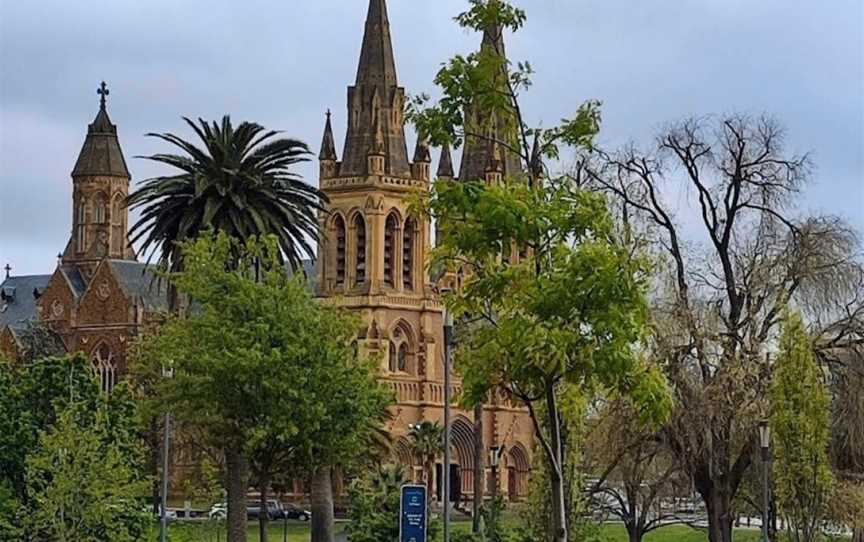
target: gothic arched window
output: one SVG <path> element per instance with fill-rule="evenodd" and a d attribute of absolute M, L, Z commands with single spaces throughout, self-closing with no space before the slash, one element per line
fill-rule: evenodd
<path fill-rule="evenodd" d="M 415 369 L 412 362 L 414 358 L 413 341 L 412 339 L 413 335 L 405 322 L 400 322 L 391 333 L 391 339 L 389 342 L 389 355 L 388 366 L 390 372 L 409 373 L 413 373 Z"/>
<path fill-rule="evenodd" d="M 406 290 L 413 290 L 414 286 L 413 281 L 413 262 L 414 236 L 415 230 L 414 221 L 409 217 L 405 222 L 403 233 L 402 255 L 402 272 L 403 288 Z"/>
<path fill-rule="evenodd" d="M 387 216 L 385 227 L 384 266 L 384 280 L 385 284 L 391 287 L 395 287 L 396 283 L 395 272 L 396 274 L 395 265 L 396 238 L 398 226 L 398 220 L 394 212 Z"/>
<path fill-rule="evenodd" d="M 101 389 L 103 393 L 110 393 L 116 383 L 116 368 L 110 348 L 106 343 L 102 343 L 94 351 L 92 358 L 93 371 L 99 379 Z"/>
<path fill-rule="evenodd" d="M 334 219 L 334 234 L 336 246 L 335 247 L 336 252 L 335 256 L 336 276 L 337 285 L 343 286 L 345 282 L 346 258 L 346 229 L 344 220 L 340 215 L 336 215 Z"/>
<path fill-rule="evenodd" d="M 365 283 L 366 279 L 366 232 L 365 221 L 360 213 L 357 213 L 354 218 L 354 230 L 356 242 L 356 263 L 355 267 L 356 273 L 354 282 L 358 285 Z"/>

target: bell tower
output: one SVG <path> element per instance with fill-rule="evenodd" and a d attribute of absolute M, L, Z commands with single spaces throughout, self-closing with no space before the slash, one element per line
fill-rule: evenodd
<path fill-rule="evenodd" d="M 103 80 L 97 92 L 100 97 L 99 109 L 93 122 L 89 125 L 86 137 L 71 175 L 73 183 L 73 224 L 70 239 L 62 256 L 62 263 L 78 265 L 86 278 L 103 258 L 134 260 L 135 255 L 128 239 L 128 212 L 125 203 L 129 188 L 130 176 L 117 136 L 117 127 L 112 124 L 107 112 L 107 98 L 110 92 Z"/>
<path fill-rule="evenodd" d="M 365 328 L 360 334 L 357 346 L 381 356 L 384 378 L 418 383 L 429 378 L 439 378 L 443 369 L 441 350 L 441 304 L 430 285 L 425 265 L 430 244 L 430 225 L 424 218 L 412 216 L 408 209 L 413 196 L 430 188 L 430 151 L 424 140 L 417 141 L 412 161 L 408 157 L 403 115 L 406 91 L 399 86 L 385 0 L 370 0 L 355 82 L 347 91 L 346 133 L 341 162 L 338 157 L 329 110 L 326 119 L 320 154 L 320 186 L 329 198 L 328 213 L 322 216 L 322 234 L 318 248 L 317 293 L 362 314 Z M 417 401 L 424 392 L 422 386 L 418 384 L 410 387 Z"/>

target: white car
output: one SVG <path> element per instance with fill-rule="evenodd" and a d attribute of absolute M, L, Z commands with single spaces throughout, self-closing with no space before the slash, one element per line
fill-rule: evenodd
<path fill-rule="evenodd" d="M 214 519 L 223 520 L 227 518 L 227 503 L 218 503 L 213 505 L 209 511 L 208 516 L 210 519 Z"/>

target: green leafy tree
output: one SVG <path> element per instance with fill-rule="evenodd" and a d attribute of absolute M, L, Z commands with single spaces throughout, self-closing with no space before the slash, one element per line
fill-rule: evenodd
<path fill-rule="evenodd" d="M 37 450 L 27 457 L 27 481 L 30 509 L 26 520 L 39 539 L 67 541 L 96 542 L 107 540 L 122 542 L 139 540 L 149 524 L 149 517 L 141 508 L 141 497 L 146 494 L 149 484 L 138 472 L 136 463 L 117 441 L 112 440 L 112 429 L 107 410 L 104 406 L 93 412 L 83 413 L 77 405 L 59 412 L 56 424 L 40 434 Z"/>
<path fill-rule="evenodd" d="M 436 144 L 482 143 L 490 147 L 493 159 L 518 160 L 525 174 L 515 172 L 495 183 L 485 179 L 466 179 L 459 183 L 439 179 L 422 210 L 438 221 L 439 245 L 433 253 L 433 265 L 465 274 L 463 286 L 444 300 L 456 314 L 481 323 L 471 327 L 456 356 L 469 405 L 484 401 L 489 392 L 501 388 L 527 406 L 548 471 L 554 541 L 568 541 L 565 468 L 567 459 L 563 444 L 560 393 L 564 384 L 587 390 L 599 385 L 632 398 L 644 416 L 659 420 L 670 407 L 664 379 L 641 362 L 636 349 L 645 338 L 648 313 L 646 298 L 648 265 L 618 241 L 603 197 L 579 190 L 568 178 L 551 176 L 543 160 L 558 158 L 561 145 L 589 149 L 599 126 L 599 109 L 595 101 L 581 105 L 574 116 L 548 129 L 529 129 L 522 113 L 519 94 L 530 85 L 531 66 L 526 63 L 508 64 L 500 37 L 503 29 L 518 31 L 526 21 L 525 13 L 502 0 L 472 0 L 470 9 L 456 17 L 460 26 L 485 33 L 485 44 L 477 54 L 452 58 L 435 77 L 443 98 L 428 108 L 423 97 L 414 102 L 410 115 L 421 134 Z"/>
<path fill-rule="evenodd" d="M 833 479 L 828 454 L 830 438 L 830 398 L 823 380 L 824 376 L 814 358 L 812 342 L 799 315 L 791 314 L 786 317 L 780 341 L 780 352 L 777 358 L 771 390 L 771 421 L 774 437 L 776 458 L 775 467 L 775 483 L 780 513 L 787 519 L 789 537 L 795 542 L 811 542 L 817 540 L 824 528 L 832 493 Z"/>
<path fill-rule="evenodd" d="M 433 473 L 436 460 L 443 452 L 443 429 L 439 423 L 426 420 L 414 425 L 410 428 L 409 437 L 412 449 L 417 456 L 422 458 L 424 470 L 424 476 L 427 487 L 427 494 L 431 500 L 434 493 Z"/>
<path fill-rule="evenodd" d="M 277 138 L 279 132 L 267 130 L 256 123 L 244 122 L 235 128 L 227 115 L 219 123 L 183 118 L 200 140 L 197 144 L 170 133 L 148 135 L 167 142 L 181 150 L 183 154 L 156 154 L 145 158 L 176 168 L 180 173 L 145 180 L 127 201 L 131 207 L 140 209 L 141 217 L 129 232 L 132 243 L 142 241 L 141 251 L 159 250 L 159 261 L 167 268 L 177 272 L 182 259 L 181 243 L 212 229 L 242 240 L 255 235 L 276 235 L 281 253 L 294 268 L 300 268 L 301 256 L 314 254 L 308 240 L 317 238 L 318 228 L 317 214 L 326 198 L 322 192 L 304 182 L 291 168 L 308 159 L 310 153 L 305 143 L 291 138 Z"/>
<path fill-rule="evenodd" d="M 381 415 L 392 396 L 376 381 L 374 360 L 359 359 L 351 344 L 359 323 L 343 310 L 317 302 L 308 292 L 303 277 L 286 275 L 279 261 L 279 250 L 276 237 L 240 242 L 221 232 L 215 237 L 207 235 L 183 245 L 184 270 L 169 276 L 180 292 L 193 298 L 196 310 L 184 317 L 170 317 L 155 334 L 142 340 L 136 352 L 135 377 L 153 384 L 152 413 L 167 409 L 181 421 L 196 427 L 212 445 L 225 450 L 228 500 L 228 533 L 230 542 L 246 541 L 246 492 L 249 485 L 249 461 L 265 452 L 292 454 L 298 463 L 333 465 L 362 452 L 372 426 L 369 420 Z M 158 379 L 154 377 L 166 363 L 175 369 L 173 379 Z"/>

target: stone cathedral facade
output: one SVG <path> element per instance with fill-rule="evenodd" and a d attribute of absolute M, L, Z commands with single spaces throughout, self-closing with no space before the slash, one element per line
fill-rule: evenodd
<path fill-rule="evenodd" d="M 319 184 L 330 200 L 328 212 L 321 216 L 322 234 L 313 278 L 317 296 L 361 314 L 364 327 L 358 332 L 358 349 L 381 359 L 381 378 L 394 392 L 396 401 L 388 427 L 395 443 L 395 459 L 407 466 L 419 481 L 422 471 L 420 458 L 414 457 L 407 437 L 411 426 L 424 420 L 443 421 L 443 313 L 437 285 L 430 279 L 426 264 L 432 241 L 430 224 L 409 215 L 408 208 L 412 194 L 431 188 L 431 150 L 421 141 L 415 141 L 410 160 L 403 116 L 406 92 L 399 84 L 385 0 L 370 0 L 355 83 L 348 87 L 346 116 L 327 114 L 320 154 Z M 128 212 L 124 204 L 131 181 L 117 134 L 106 109 L 107 89 L 102 85 L 99 111 L 90 126 L 71 174 L 73 219 L 69 240 L 52 274 L 20 277 L 9 274 L 0 287 L 0 348 L 13 356 L 22 349 L 28 321 L 38 318 L 56 332 L 64 350 L 88 355 L 106 393 L 125 372 L 127 344 L 146 326 L 157 322 L 167 308 L 166 294 L 145 264 L 138 262 L 128 239 Z M 527 494 L 533 439 L 532 427 L 526 411 L 503 396 L 493 396 L 483 412 L 483 446 L 503 448 L 496 491 L 514 501 Z M 440 463 L 435 470 L 436 498 L 441 499 L 441 478 L 448 472 L 456 492 L 463 500 L 473 493 L 475 435 L 473 413 L 453 408 L 452 463 L 446 470 Z M 483 178 L 492 183 L 520 168 L 518 161 L 482 143 L 469 141 L 464 150 L 459 175 L 454 172 L 450 151 L 442 148 L 436 176 L 453 180 Z M 346 127 L 341 157 L 337 149 L 332 122 L 341 120 Z M 487 493 L 492 491 L 493 475 L 487 465 L 485 473 Z M 483 41 L 495 40 L 503 52 L 502 36 L 487 33 Z M 460 390 L 459 378 L 454 377 L 454 397 Z"/>

